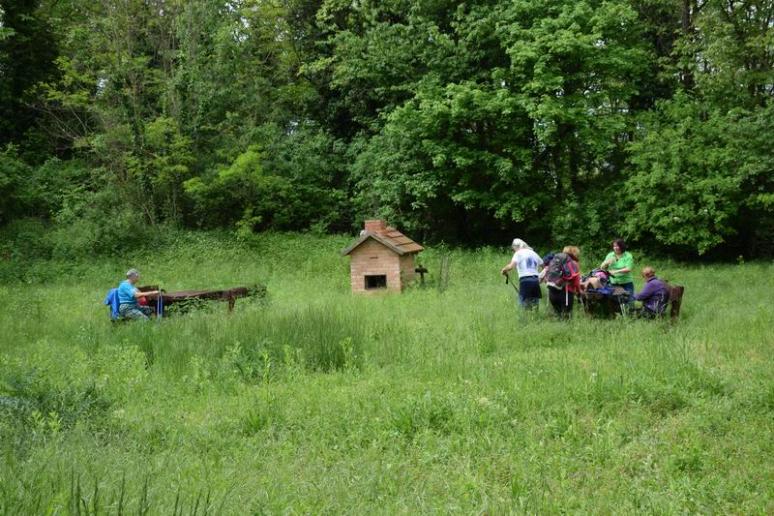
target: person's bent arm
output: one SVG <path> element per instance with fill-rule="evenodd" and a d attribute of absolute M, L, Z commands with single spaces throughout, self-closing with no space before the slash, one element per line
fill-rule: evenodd
<path fill-rule="evenodd" d="M 143 292 L 138 289 L 135 289 L 134 293 L 134 297 L 137 299 L 150 295 L 155 295 L 160 293 L 160 291 L 158 290 Z"/>
<path fill-rule="evenodd" d="M 644 301 L 650 298 L 653 294 L 654 288 L 651 284 L 651 282 L 647 282 L 643 288 L 640 292 L 634 295 L 634 299 L 638 301 Z"/>
<path fill-rule="evenodd" d="M 510 261 L 506 266 L 502 268 L 501 273 L 501 274 L 506 275 L 507 273 L 515 268 L 515 266 L 514 262 Z"/>

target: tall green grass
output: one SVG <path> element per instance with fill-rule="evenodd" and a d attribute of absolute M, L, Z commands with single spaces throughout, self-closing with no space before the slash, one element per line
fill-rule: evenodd
<path fill-rule="evenodd" d="M 181 233 L 165 246 L 125 257 L 93 262 L 2 262 L 0 277 L 13 279 L 0 286 L 0 511 L 9 514 L 344 512 L 550 512 L 698 512 L 767 513 L 772 511 L 772 411 L 774 407 L 771 263 L 704 266 L 655 261 L 659 274 L 687 287 L 680 321 L 589 320 L 578 313 L 570 323 L 555 321 L 544 302 L 537 314 L 523 314 L 497 271 L 508 258 L 507 250 L 425 251 L 422 261 L 431 271 L 427 285 L 398 295 L 354 298 L 349 292 L 348 263 L 337 254 L 348 238 L 269 234 L 240 244 L 220 235 Z M 101 299 L 131 265 L 142 269 L 144 282 L 171 290 L 267 284 L 268 301 L 238 300 L 235 312 L 228 315 L 225 304 L 148 324 L 110 324 Z M 435 277 L 443 259 L 450 265 L 447 282 Z M 588 258 L 585 270 L 598 263 Z"/>

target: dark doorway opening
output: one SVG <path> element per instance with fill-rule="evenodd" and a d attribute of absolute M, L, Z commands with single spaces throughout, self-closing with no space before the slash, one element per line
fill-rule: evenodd
<path fill-rule="evenodd" d="M 386 275 L 365 275 L 365 289 L 367 290 L 385 288 L 387 287 L 387 280 Z"/>

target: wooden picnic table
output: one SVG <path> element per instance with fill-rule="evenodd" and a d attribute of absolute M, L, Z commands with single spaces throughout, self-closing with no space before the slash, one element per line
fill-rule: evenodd
<path fill-rule="evenodd" d="M 237 298 L 247 297 L 265 292 L 265 287 L 256 287 L 251 289 L 247 287 L 234 287 L 229 289 L 215 290 L 189 290 L 170 292 L 163 291 L 159 294 L 150 294 L 145 297 L 154 305 L 160 295 L 164 308 L 178 303 L 194 299 L 209 300 L 219 300 L 228 302 L 228 310 L 232 312 Z M 143 286 L 137 288 L 142 292 L 159 290 L 159 286 Z"/>
<path fill-rule="evenodd" d="M 583 307 L 586 312 L 593 316 L 605 318 L 613 317 L 617 314 L 623 314 L 628 300 L 628 293 L 622 287 L 614 287 L 612 293 L 607 294 L 593 290 L 587 290 L 579 295 Z"/>

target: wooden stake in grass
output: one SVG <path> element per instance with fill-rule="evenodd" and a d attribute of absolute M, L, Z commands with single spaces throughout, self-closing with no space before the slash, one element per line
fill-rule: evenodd
<path fill-rule="evenodd" d="M 439 278 L 437 286 L 439 293 L 442 293 L 448 288 L 450 276 L 450 256 L 448 252 L 447 252 L 442 255 L 440 263 L 439 272 Z"/>

